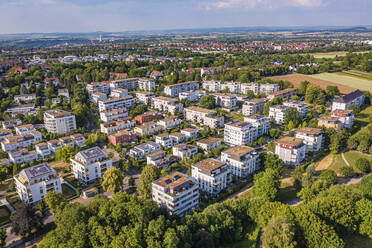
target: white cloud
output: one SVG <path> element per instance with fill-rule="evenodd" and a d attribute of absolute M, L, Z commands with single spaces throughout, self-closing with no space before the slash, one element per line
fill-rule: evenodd
<path fill-rule="evenodd" d="M 290 6 L 295 7 L 303 7 L 308 8 L 319 7 L 325 5 L 324 0 L 220 0 L 216 1 L 205 1 L 201 3 L 201 7 L 208 9 L 259 9 L 257 8 L 266 9 L 270 9 Z"/>

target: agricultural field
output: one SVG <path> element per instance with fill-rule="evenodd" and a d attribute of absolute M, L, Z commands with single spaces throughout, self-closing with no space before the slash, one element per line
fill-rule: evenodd
<path fill-rule="evenodd" d="M 348 76 L 342 73 L 321 73 L 319 74 L 309 75 L 309 77 L 320 80 L 326 81 L 340 85 L 346 86 L 347 87 L 351 87 L 355 89 L 358 89 L 372 92 L 372 81 L 353 76 Z M 341 91 L 341 87 L 339 86 L 340 91 Z"/>
<path fill-rule="evenodd" d="M 291 82 L 294 86 L 294 87 L 298 88 L 303 81 L 308 81 L 313 84 L 320 86 L 322 89 L 326 89 L 326 87 L 330 85 L 338 87 L 341 93 L 346 94 L 351 92 L 355 90 L 356 89 L 348 85 L 338 84 L 340 83 L 330 81 L 325 79 L 317 78 L 311 76 L 300 74 L 295 73 L 291 74 L 286 75 L 267 77 L 273 80 L 283 80 Z M 322 74 L 317 74 L 320 75 Z"/>
<path fill-rule="evenodd" d="M 343 74 L 347 76 L 351 76 L 354 77 L 368 80 L 372 81 L 372 73 L 365 72 L 361 71 L 353 70 L 349 70 L 351 71 L 346 71 L 340 72 Z"/>
<path fill-rule="evenodd" d="M 304 55 L 310 55 L 314 56 L 315 59 L 324 59 L 322 58 L 328 59 L 332 59 L 336 57 L 337 56 L 347 56 L 345 55 L 350 52 L 345 51 L 335 51 L 333 52 L 317 53 L 313 53 L 301 54 Z M 369 51 L 365 51 L 361 52 L 355 52 L 359 54 L 371 52 Z"/>

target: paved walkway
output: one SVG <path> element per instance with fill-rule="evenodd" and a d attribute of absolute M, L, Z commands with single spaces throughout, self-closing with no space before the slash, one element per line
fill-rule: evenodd
<path fill-rule="evenodd" d="M 346 165 L 350 167 L 350 166 L 349 162 L 345 159 L 344 154 L 342 151 L 341 156 Z"/>
<path fill-rule="evenodd" d="M 0 206 L 1 206 L 5 205 L 11 212 L 15 212 L 15 210 L 11 204 L 7 201 L 5 196 L 4 196 L 0 198 Z"/>

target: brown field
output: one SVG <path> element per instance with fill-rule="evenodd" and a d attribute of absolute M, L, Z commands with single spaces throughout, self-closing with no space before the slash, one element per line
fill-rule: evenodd
<path fill-rule="evenodd" d="M 309 81 L 310 83 L 315 84 L 319 86 L 323 89 L 327 89 L 326 88 L 328 85 L 337 86 L 342 94 L 346 94 L 351 92 L 355 90 L 354 88 L 347 86 L 327 81 L 319 79 L 314 78 L 309 76 L 295 73 L 291 74 L 286 75 L 267 77 L 273 80 L 285 80 L 290 82 L 297 88 L 299 87 L 301 82 L 305 81 Z"/>

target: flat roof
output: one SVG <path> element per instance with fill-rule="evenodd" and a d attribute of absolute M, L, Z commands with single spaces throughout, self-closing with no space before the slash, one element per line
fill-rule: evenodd
<path fill-rule="evenodd" d="M 303 143 L 303 139 L 293 137 L 289 137 L 287 136 L 285 137 L 284 137 L 280 139 L 276 140 L 276 144 L 277 143 L 283 144 L 296 146 L 297 145 Z"/>
<path fill-rule="evenodd" d="M 212 137 L 211 137 L 197 141 L 197 143 L 208 144 L 212 144 L 217 142 L 221 142 L 222 140 L 218 138 Z"/>
<path fill-rule="evenodd" d="M 199 168 L 206 172 L 210 172 L 208 173 L 209 175 L 211 170 L 212 171 L 225 165 L 226 164 L 216 159 L 210 158 L 203 160 L 193 165 L 194 166 Z"/>
<path fill-rule="evenodd" d="M 226 153 L 232 156 L 236 156 L 240 157 L 255 150 L 256 149 L 246 146 L 237 146 L 230 148 L 222 152 L 225 153 Z"/>
<path fill-rule="evenodd" d="M 301 129 L 296 129 L 296 132 L 304 133 L 309 134 L 315 134 L 320 132 L 322 130 L 318 128 L 299 128 Z"/>
<path fill-rule="evenodd" d="M 153 182 L 156 184 L 163 187 L 169 187 L 173 188 L 181 186 L 186 183 L 192 183 L 192 179 L 188 176 L 185 174 L 179 172 L 175 172 L 171 174 L 163 177 Z"/>
<path fill-rule="evenodd" d="M 194 106 L 189 107 L 185 108 L 185 110 L 189 110 L 199 112 L 207 113 L 207 114 L 211 113 L 215 113 L 216 112 L 215 110 L 211 110 L 207 109 Z"/>

